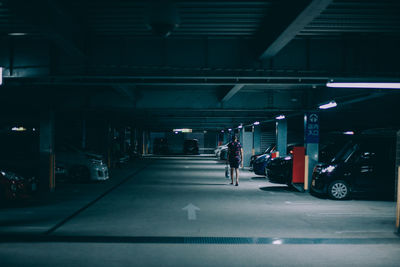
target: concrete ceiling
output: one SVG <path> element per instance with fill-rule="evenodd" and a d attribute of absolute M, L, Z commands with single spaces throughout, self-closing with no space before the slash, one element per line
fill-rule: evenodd
<path fill-rule="evenodd" d="M 343 121 L 343 117 L 358 113 L 360 108 L 370 113 L 373 119 L 364 127 L 373 127 L 373 120 L 380 121 L 369 105 L 393 114 L 398 110 L 392 99 L 398 100 L 400 96 L 396 90 L 328 89 L 325 85 L 328 80 L 367 81 L 399 81 L 400 75 L 400 15 L 400 2 L 393 0 L 335 0 L 291 1 L 287 0 L 253 1 L 169 1 L 37 0 L 0 0 L 0 63 L 3 68 L 4 82 L 0 96 L 12 100 L 2 105 L 4 110 L 16 109 L 14 103 L 23 103 L 24 110 L 50 108 L 60 112 L 86 112 L 94 116 L 101 114 L 135 123 L 144 128 L 163 129 L 188 127 L 207 130 L 235 127 L 239 124 L 249 124 L 255 121 L 270 121 L 280 113 L 299 117 L 307 110 L 315 109 L 319 103 L 333 99 L 341 102 L 346 115 L 326 116 L 331 120 Z M 391 126 L 398 122 L 391 121 L 384 125 Z M 353 121 L 364 126 L 364 121 Z M 358 109 L 351 109 L 356 102 Z"/>

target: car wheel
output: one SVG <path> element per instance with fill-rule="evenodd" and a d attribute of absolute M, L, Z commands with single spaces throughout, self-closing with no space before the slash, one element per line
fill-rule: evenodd
<path fill-rule="evenodd" d="M 331 198 L 336 200 L 340 200 L 345 199 L 349 196 L 350 190 L 349 186 L 348 185 L 345 181 L 341 180 L 337 180 L 337 181 L 332 182 L 328 188 L 328 193 Z"/>
<path fill-rule="evenodd" d="M 75 182 L 86 182 L 90 180 L 90 173 L 87 167 L 81 166 L 76 166 L 72 168 L 71 169 L 69 173 L 71 180 Z"/>

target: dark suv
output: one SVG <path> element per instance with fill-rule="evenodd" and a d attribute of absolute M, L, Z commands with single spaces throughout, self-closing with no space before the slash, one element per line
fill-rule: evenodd
<path fill-rule="evenodd" d="M 395 145 L 393 140 L 383 138 L 375 139 L 369 138 L 364 140 L 354 141 L 349 141 L 333 158 L 328 164 L 318 163 L 314 169 L 312 179 L 311 191 L 314 193 L 328 195 L 332 198 L 339 200 L 348 198 L 351 195 L 368 194 L 388 196 L 392 198 L 394 194 L 395 182 L 394 178 L 395 162 Z"/>
<path fill-rule="evenodd" d="M 185 140 L 184 141 L 184 154 L 192 154 L 196 155 L 199 154 L 199 150 L 198 141 L 197 139 L 187 139 Z"/>

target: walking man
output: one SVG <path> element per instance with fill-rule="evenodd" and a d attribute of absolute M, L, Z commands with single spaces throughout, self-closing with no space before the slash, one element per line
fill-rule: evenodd
<path fill-rule="evenodd" d="M 239 164 L 242 168 L 243 166 L 243 150 L 241 144 L 237 141 L 237 137 L 233 136 L 231 141 L 228 145 L 228 155 L 227 159 L 229 163 L 230 167 L 231 180 L 231 184 L 233 184 L 234 180 L 233 179 L 233 172 L 235 169 L 236 181 L 235 186 L 239 186 Z"/>

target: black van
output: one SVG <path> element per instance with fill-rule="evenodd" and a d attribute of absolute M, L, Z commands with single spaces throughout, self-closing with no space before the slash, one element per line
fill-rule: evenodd
<path fill-rule="evenodd" d="M 339 200 L 349 198 L 350 196 L 370 194 L 368 195 L 381 196 L 393 198 L 395 186 L 395 144 L 394 139 L 381 137 L 382 138 L 364 138 L 361 140 L 356 140 L 350 141 L 344 145 L 342 149 L 337 153 L 329 163 L 321 163 L 317 164 L 313 171 L 312 177 L 311 192 L 314 193 L 328 195 L 332 198 Z"/>
<path fill-rule="evenodd" d="M 196 139 L 187 139 L 185 140 L 184 141 L 184 149 L 183 147 L 184 154 L 191 154 L 198 155 L 199 153 L 199 149 L 198 140 Z"/>

